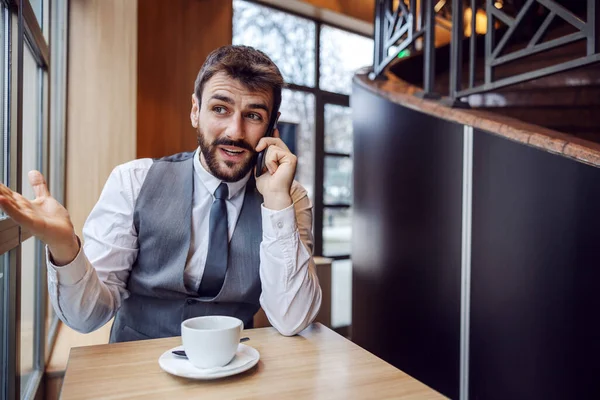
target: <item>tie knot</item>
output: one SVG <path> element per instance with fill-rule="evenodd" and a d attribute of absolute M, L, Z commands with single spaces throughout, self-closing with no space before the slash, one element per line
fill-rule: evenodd
<path fill-rule="evenodd" d="M 228 187 L 226 183 L 222 182 L 216 190 L 214 195 L 216 199 L 225 199 L 225 201 L 228 197 Z"/>

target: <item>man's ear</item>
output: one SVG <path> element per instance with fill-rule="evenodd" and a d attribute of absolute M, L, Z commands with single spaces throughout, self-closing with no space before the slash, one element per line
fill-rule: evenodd
<path fill-rule="evenodd" d="M 195 94 L 192 94 L 192 105 L 190 114 L 190 118 L 192 126 L 197 129 L 198 128 L 199 120 L 199 113 L 200 105 L 198 100 Z"/>

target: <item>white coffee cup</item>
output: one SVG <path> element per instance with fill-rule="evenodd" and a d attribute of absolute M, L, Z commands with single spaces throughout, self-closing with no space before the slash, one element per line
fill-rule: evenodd
<path fill-rule="evenodd" d="M 238 346 L 243 328 L 243 322 L 237 318 L 226 316 L 205 316 L 185 320 L 181 325 L 182 343 L 188 359 L 192 364 L 198 368 L 204 368 L 221 367 L 227 365 L 234 357 Z"/>

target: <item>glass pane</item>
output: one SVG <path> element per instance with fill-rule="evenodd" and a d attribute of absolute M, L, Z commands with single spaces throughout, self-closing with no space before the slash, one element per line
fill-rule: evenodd
<path fill-rule="evenodd" d="M 4 345 L 6 337 L 5 336 L 7 324 L 8 310 L 4 307 L 8 306 L 4 302 L 4 298 L 5 288 L 7 284 L 8 274 L 8 268 L 5 269 L 5 265 L 8 265 L 8 254 L 0 255 L 0 360 L 4 360 Z M 0 373 L 0 388 L 5 388 L 4 373 Z M 0 394 L 0 398 L 2 397 Z"/>
<path fill-rule="evenodd" d="M 314 87 L 315 83 L 314 77 L 315 53 L 315 22 L 267 7 L 241 0 L 233 0 L 233 32 L 232 43 L 248 45 L 264 51 L 277 64 L 286 82 L 306 86 Z"/>
<path fill-rule="evenodd" d="M 282 95 L 282 104 L 280 109 L 281 113 L 280 121 L 284 122 L 297 123 L 299 126 L 298 136 L 296 140 L 297 147 L 296 155 L 298 159 L 296 179 L 307 191 L 310 198 L 313 199 L 314 187 L 314 140 L 315 100 L 313 94 L 284 89 Z"/>
<path fill-rule="evenodd" d="M 29 199 L 34 199 L 34 193 L 28 182 L 28 171 L 40 168 L 41 144 L 40 138 L 41 132 L 41 74 L 29 46 L 25 45 L 24 49 L 23 70 L 23 121 L 22 190 L 23 196 Z M 37 269 L 36 240 L 32 238 L 22 243 L 21 252 L 21 286 L 20 290 L 21 306 L 20 320 L 21 324 L 20 370 L 21 378 L 21 395 L 25 390 L 34 367 L 35 304 L 37 297 L 35 290 L 36 271 Z"/>
<path fill-rule="evenodd" d="M 5 42 L 6 38 L 5 31 L 4 16 L 6 9 L 1 6 L 0 11 L 0 99 L 2 99 L 2 105 L 0 108 L 0 178 L 3 183 L 7 183 L 6 177 L 8 156 L 7 139 L 5 133 L 5 115 L 4 111 L 7 104 L 7 98 L 5 98 L 4 82 L 5 76 L 5 48 L 6 50 Z M 0 209 L 0 216 L 5 215 Z"/>
<path fill-rule="evenodd" d="M 331 152 L 348 154 L 352 154 L 353 144 L 353 134 L 352 125 L 351 108 L 337 105 L 326 104 L 324 117 L 325 123 L 325 152 Z"/>
<path fill-rule="evenodd" d="M 356 70 L 362 67 L 371 66 L 373 61 L 373 39 L 365 37 L 335 28 L 329 26 L 323 25 L 321 29 L 320 46 L 320 88 L 327 91 L 346 94 L 350 94 L 352 89 L 352 78 Z"/>
<path fill-rule="evenodd" d="M 341 209 L 337 208 L 324 208 L 323 223 L 323 252 L 324 256 L 334 256 L 347 255 L 351 254 L 352 213 L 352 208 L 346 208 Z"/>
<path fill-rule="evenodd" d="M 351 204 L 353 195 L 352 182 L 352 176 L 353 168 L 352 159 L 348 157 L 337 157 L 327 156 L 325 159 L 324 194 L 324 204 Z"/>
<path fill-rule="evenodd" d="M 43 4 L 42 17 L 43 18 L 42 27 L 43 35 L 46 40 L 47 44 L 49 39 L 50 23 L 50 1 L 48 0 L 43 0 Z M 38 19 L 39 21 L 39 16 Z"/>
<path fill-rule="evenodd" d="M 352 322 L 352 264 L 351 260 L 341 260 L 332 262 L 332 308 L 331 313 L 332 327 L 336 328 L 339 327 L 350 326 Z"/>
<path fill-rule="evenodd" d="M 20 364 L 21 386 L 21 395 L 25 394 L 24 393 L 34 368 L 34 348 L 35 326 L 35 304 L 36 300 L 35 285 L 36 255 L 36 239 L 31 238 L 22 243 L 21 248 L 21 288 L 20 297 L 21 301 L 20 324 Z"/>
<path fill-rule="evenodd" d="M 46 307 L 46 312 L 45 331 L 46 343 L 49 344 L 50 335 L 51 333 L 50 329 L 54 320 L 58 318 L 55 313 L 54 309 L 51 303 L 49 295 L 47 288 L 47 285 L 45 285 Z M 46 357 L 50 352 L 51 348 L 46 345 Z M 42 267 L 44 266 L 39 266 Z"/>
<path fill-rule="evenodd" d="M 39 24 L 42 26 L 42 16 L 43 18 L 42 8 L 44 1 L 42 0 L 29 0 Z"/>
<path fill-rule="evenodd" d="M 41 143 L 40 139 L 41 131 L 41 77 L 40 72 L 29 46 L 24 46 L 23 75 L 23 147 L 22 172 L 23 170 L 22 182 L 23 196 L 29 199 L 34 199 L 33 191 L 28 182 L 28 172 L 35 169 L 39 169 L 39 159 L 41 155 Z"/>

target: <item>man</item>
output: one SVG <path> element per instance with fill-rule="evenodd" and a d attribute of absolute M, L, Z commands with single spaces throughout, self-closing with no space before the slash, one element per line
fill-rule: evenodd
<path fill-rule="evenodd" d="M 37 198 L 31 202 L 2 185 L 0 189 L 0 207 L 19 224 L 28 229 L 47 245 L 48 282 L 51 301 L 57 313 L 66 324 L 81 332 L 93 332 L 115 316 L 110 341 L 115 342 L 180 335 L 180 324 L 184 319 L 204 315 L 229 315 L 241 318 L 246 328 L 251 327 L 254 314 L 262 307 L 273 326 L 284 335 L 296 334 L 312 322 L 320 307 L 321 293 L 312 256 L 312 207 L 304 189 L 295 180 L 296 158 L 278 137 L 264 137 L 268 127 L 278 116 L 283 79 L 276 65 L 262 52 L 246 46 L 226 46 L 211 52 L 199 72 L 192 97 L 191 124 L 196 129 L 199 147 L 194 153 L 183 153 L 157 160 L 140 159 L 116 167 L 109 177 L 98 202 L 83 227 L 83 250 L 66 210 L 50 196 L 43 177 L 35 170 L 28 176 Z M 265 159 L 266 171 L 256 179 L 254 171 L 256 153 L 267 149 Z"/>

